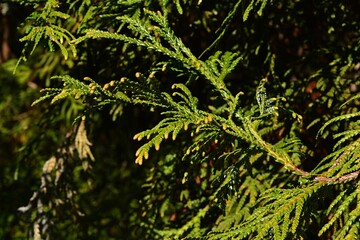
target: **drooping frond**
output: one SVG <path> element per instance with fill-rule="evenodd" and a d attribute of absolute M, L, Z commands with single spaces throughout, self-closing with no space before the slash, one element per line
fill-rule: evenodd
<path fill-rule="evenodd" d="M 33 21 L 39 25 L 30 25 L 26 31 L 27 35 L 21 38 L 20 41 L 24 41 L 28 44 L 33 41 L 33 47 L 30 54 L 34 52 L 41 40 L 47 40 L 50 51 L 54 51 L 54 44 L 60 49 L 63 56 L 66 60 L 69 56 L 69 51 L 76 58 L 77 52 L 75 46 L 70 42 L 75 39 L 71 32 L 64 28 L 58 26 L 57 23 L 60 21 L 64 21 L 70 18 L 68 14 L 61 12 L 57 10 L 60 6 L 59 2 L 55 0 L 51 1 L 47 1 L 45 5 L 41 10 L 33 12 L 29 18 Z"/>

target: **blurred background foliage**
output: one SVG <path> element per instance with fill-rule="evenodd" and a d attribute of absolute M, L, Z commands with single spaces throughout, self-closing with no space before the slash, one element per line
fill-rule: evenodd
<path fill-rule="evenodd" d="M 13 1 L 0 4 L 1 9 L 0 108 L 0 206 L 0 239 L 21 239 L 37 231 L 27 228 L 33 216 L 24 216 L 16 209 L 26 205 L 41 184 L 42 166 L 66 143 L 68 133 L 75 130 L 75 118 L 85 113 L 88 117 L 86 127 L 96 161 L 90 163 L 91 169 L 87 172 L 79 159 L 71 165 L 68 178 L 77 194 L 74 199 L 75 205 L 85 214 L 75 217 L 71 209 L 64 208 L 53 216 L 54 221 L 51 232 L 59 239 L 137 239 L 154 236 L 157 229 L 180 226 L 205 205 L 201 199 L 213 194 L 207 190 L 214 179 L 212 175 L 214 168 L 224 168 L 208 160 L 190 167 L 187 161 L 175 160 L 181 158 L 185 143 L 191 141 L 189 136 L 180 136 L 178 141 L 165 145 L 140 167 L 134 164 L 134 154 L 140 144 L 132 140 L 134 134 L 154 126 L 162 118 L 158 111 L 124 103 L 92 109 L 90 104 L 67 98 L 59 104 L 44 103 L 31 106 L 33 102 L 41 96 L 40 90 L 47 87 L 61 88 L 63 83 L 50 77 L 58 75 L 69 75 L 77 79 L 89 77 L 103 85 L 114 79 L 133 78 L 139 72 L 144 76 L 149 76 L 154 71 L 161 84 L 160 91 L 168 91 L 174 82 L 188 83 L 203 109 L 219 108 L 220 103 L 213 107 L 214 95 L 210 87 L 204 81 L 177 72 L 178 63 L 174 62 L 169 66 L 173 71 L 162 72 L 156 64 L 165 58 L 157 53 L 126 43 L 107 39 L 87 41 L 74 47 L 72 40 L 85 34 L 87 29 L 95 29 L 132 35 L 132 31 L 115 18 L 122 16 L 141 16 L 143 8 L 154 10 L 161 9 L 158 1 L 135 0 L 114 2 L 89 0 L 65 1 Z M 226 85 L 233 93 L 244 92 L 240 105 L 246 107 L 254 104 L 254 98 L 260 79 L 266 77 L 269 82 L 266 86 L 269 97 L 286 97 L 281 109 L 291 109 L 302 117 L 302 123 L 293 120 L 291 113 L 283 114 L 277 120 L 281 126 L 264 137 L 267 141 L 275 143 L 284 138 L 295 135 L 301 140 L 303 157 L 300 166 L 307 171 L 313 170 L 323 158 L 332 152 L 335 142 L 329 129 L 322 139 L 316 139 L 316 134 L 326 121 L 341 114 L 359 111 L 359 98 L 348 108 L 339 108 L 345 101 L 359 93 L 360 79 L 360 19 L 358 11 L 360 5 L 359 1 L 327 1 L 320 3 L 308 0 L 298 1 L 253 1 L 254 8 L 249 12 L 247 0 L 236 7 L 236 1 L 210 1 L 179 0 L 167 2 L 169 24 L 175 33 L 196 56 L 204 60 L 217 50 L 238 52 L 242 59 L 236 68 L 227 78 Z M 35 26 L 59 26 L 66 30 L 64 39 L 65 43 L 54 43 L 49 35 L 28 35 Z M 211 211 L 203 224 L 211 226 L 221 214 L 221 209 Z M 317 228 L 314 223 L 308 230 L 308 236 L 315 240 Z M 187 206 L 189 198 L 198 200 L 198 207 Z M 348 128 L 346 124 L 339 124 L 334 127 L 340 132 Z M 217 147 L 215 143 L 205 152 L 220 156 L 212 151 Z M 182 184 L 186 171 L 190 180 L 187 184 Z M 227 19 L 231 11 L 235 11 L 234 16 Z M 259 178 L 257 183 L 267 185 Z M 277 167 L 275 163 L 271 171 L 276 171 Z M 226 149 L 235 146 L 221 146 Z M 54 14 L 55 4 L 58 14 Z M 267 4 L 263 9 L 261 3 Z"/>

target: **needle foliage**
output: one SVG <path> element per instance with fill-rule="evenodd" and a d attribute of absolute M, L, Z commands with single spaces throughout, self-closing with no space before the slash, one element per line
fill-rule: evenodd
<path fill-rule="evenodd" d="M 20 28 L 24 47 L 15 66 L 15 73 L 24 68 L 31 72 L 26 81 L 36 82 L 36 92 L 41 92 L 26 111 L 36 113 L 29 117 L 29 136 L 23 141 L 16 161 L 19 183 L 32 176 L 27 201 L 18 203 L 19 223 L 11 227 L 17 235 L 37 239 L 350 239 L 360 237 L 360 36 L 358 2 L 267 1 L 144 0 L 98 1 L 93 0 L 59 1 L 13 1 L 9 6 L 22 5 L 29 13 Z M 0 112 L 5 111 L 6 98 L 0 104 Z M 1 221 L 7 224 L 17 221 L 3 217 Z M 6 119 L 0 120 L 0 131 L 5 132 L 3 125 Z M 27 229 L 26 234 L 19 233 L 22 228 Z M 4 237 L 13 234 L 5 230 Z"/>

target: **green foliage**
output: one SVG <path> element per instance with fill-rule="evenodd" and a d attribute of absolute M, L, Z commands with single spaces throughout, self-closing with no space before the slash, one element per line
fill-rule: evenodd
<path fill-rule="evenodd" d="M 62 54 L 66 60 L 69 56 L 69 52 L 70 50 L 75 58 L 76 56 L 76 48 L 70 42 L 74 37 L 68 30 L 62 27 L 57 26 L 63 20 L 69 19 L 71 17 L 69 15 L 57 10 L 59 7 L 58 1 L 55 0 L 51 1 L 47 1 L 45 5 L 40 12 L 34 11 L 28 18 L 29 20 L 34 21 L 35 25 L 30 25 L 25 29 L 26 35 L 19 40 L 24 41 L 28 44 L 30 42 L 34 42 L 34 45 L 30 53 L 30 54 L 34 52 L 40 41 L 46 39 L 49 47 L 50 51 L 54 51 L 54 43 L 60 48 Z"/>
<path fill-rule="evenodd" d="M 43 126 L 41 137 L 32 132 L 32 140 L 22 142 L 22 159 L 31 159 L 30 149 L 39 148 L 37 161 L 30 169 L 36 169 L 39 181 L 32 184 L 33 196 L 17 210 L 26 217 L 29 235 L 35 239 L 49 238 L 170 239 L 353 239 L 359 236 L 360 220 L 360 187 L 358 181 L 360 172 L 359 75 L 360 64 L 357 3 L 342 4 L 327 2 L 320 6 L 304 1 L 287 2 L 259 1 L 218 2 L 185 0 L 159 1 L 132 0 L 109 3 L 102 1 L 49 1 L 22 2 L 26 6 L 34 7 L 23 25 L 25 48 L 19 58 L 16 79 L 21 84 L 28 81 L 31 59 L 41 59 L 32 73 L 43 88 L 41 97 L 33 98 L 32 107 L 39 117 L 34 120 Z M 52 135 L 54 147 L 48 150 L 44 145 Z M 18 159 L 20 173 L 27 167 Z M 0 111 L 6 104 L 6 99 L 0 103 Z M 5 129 L 3 120 L 0 124 L 1 132 Z M 319 29 L 309 27 L 317 24 Z"/>

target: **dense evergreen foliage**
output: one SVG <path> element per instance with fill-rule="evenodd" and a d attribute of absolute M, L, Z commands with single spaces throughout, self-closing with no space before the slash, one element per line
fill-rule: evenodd
<path fill-rule="evenodd" d="M 360 18 L 358 1 L 276 1 L 136 0 L 103 1 L 87 0 L 14 0 L 2 4 L 2 49 L 0 61 L 0 186 L 1 190 L 0 239 L 203 239 L 357 239 L 360 235 L 360 93 Z"/>

